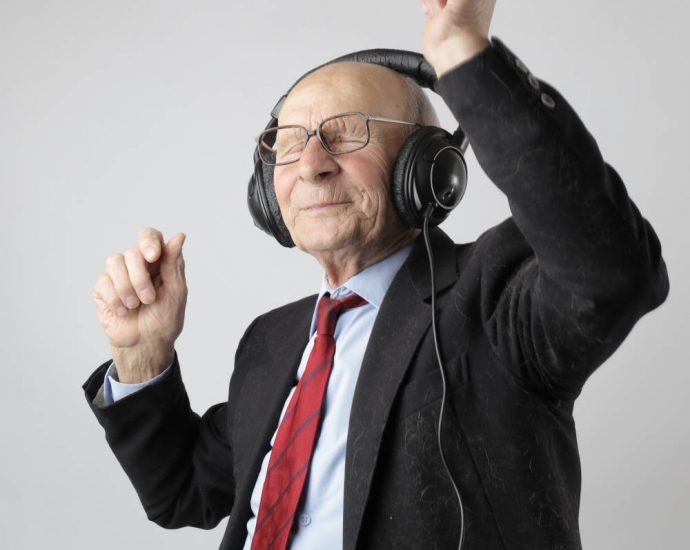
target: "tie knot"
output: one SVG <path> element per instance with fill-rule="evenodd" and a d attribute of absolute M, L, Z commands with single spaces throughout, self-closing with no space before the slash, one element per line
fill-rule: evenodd
<path fill-rule="evenodd" d="M 317 310 L 317 335 L 325 334 L 333 336 L 338 317 L 343 310 L 359 307 L 368 303 L 365 299 L 354 293 L 347 296 L 341 300 L 333 299 L 327 293 L 322 296 L 319 302 Z"/>

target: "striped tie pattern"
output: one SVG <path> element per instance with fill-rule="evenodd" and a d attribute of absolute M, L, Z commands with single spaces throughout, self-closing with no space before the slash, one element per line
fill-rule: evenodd
<path fill-rule="evenodd" d="M 296 513 L 307 476 L 320 423 L 324 398 L 332 366 L 335 349 L 334 333 L 338 316 L 343 310 L 362 306 L 368 302 L 354 293 L 341 300 L 333 300 L 327 292 L 319 302 L 317 310 L 317 335 L 304 372 L 293 394 L 278 430 L 266 474 L 252 546 L 252 550 L 283 550 L 287 548 Z"/>

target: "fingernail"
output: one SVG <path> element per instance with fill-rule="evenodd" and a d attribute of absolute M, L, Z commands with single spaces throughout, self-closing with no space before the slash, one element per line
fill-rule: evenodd
<path fill-rule="evenodd" d="M 123 306 L 119 306 L 117 310 L 117 314 L 121 317 L 126 317 L 128 314 L 128 309 Z"/>
<path fill-rule="evenodd" d="M 141 297 L 142 301 L 146 304 L 151 304 L 154 300 L 154 296 L 153 292 L 149 289 L 146 289 L 141 292 Z"/>
<path fill-rule="evenodd" d="M 146 250 L 146 256 L 149 261 L 152 261 L 155 256 L 156 252 L 156 249 L 152 247 L 148 247 Z"/>
<path fill-rule="evenodd" d="M 126 298 L 125 302 L 128 308 L 133 309 L 137 307 L 138 305 L 138 301 L 135 297 L 131 296 L 127 298 Z"/>

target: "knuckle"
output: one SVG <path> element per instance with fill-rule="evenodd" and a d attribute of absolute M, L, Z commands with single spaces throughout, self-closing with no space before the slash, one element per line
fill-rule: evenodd
<path fill-rule="evenodd" d="M 156 257 L 160 249 L 163 245 L 163 236 L 159 231 L 153 228 L 144 228 L 139 233 L 139 248 L 141 256 L 147 261 L 152 262 Z"/>
<path fill-rule="evenodd" d="M 113 282 L 106 274 L 102 274 L 98 279 L 94 288 L 94 296 L 98 296 L 102 300 L 110 307 L 114 309 L 120 306 L 121 302 L 114 289 Z"/>
<path fill-rule="evenodd" d="M 129 278 L 125 273 L 118 273 L 111 276 L 112 283 L 112 287 L 116 293 L 122 296 L 126 296 L 128 292 L 131 292 L 131 286 Z"/>
<path fill-rule="evenodd" d="M 149 226 L 143 228 L 139 230 L 138 234 L 140 237 L 143 236 L 147 236 L 158 231 L 154 228 Z"/>
<path fill-rule="evenodd" d="M 93 289 L 96 290 L 102 287 L 105 278 L 105 274 L 101 273 L 98 278 L 96 280 Z"/>
<path fill-rule="evenodd" d="M 155 241 L 161 240 L 162 236 L 161 232 L 156 229 L 152 227 L 147 227 L 139 230 L 138 235 L 140 241 L 148 240 Z"/>
<path fill-rule="evenodd" d="M 140 252 L 138 250 L 132 253 L 128 258 L 127 265 L 129 277 L 129 281 L 136 291 L 139 292 L 148 286 L 151 280 L 147 270 L 146 269 L 143 264 L 144 260 Z"/>
<path fill-rule="evenodd" d="M 139 249 L 140 248 L 132 247 L 125 251 L 125 260 L 131 263 L 133 261 L 138 261 L 141 257 L 141 253 Z"/>
<path fill-rule="evenodd" d="M 118 295 L 113 292 L 112 294 L 108 295 L 105 299 L 105 300 L 109 307 L 110 307 L 115 310 L 121 306 L 122 304 L 122 300 L 120 299 Z"/>
<path fill-rule="evenodd" d="M 110 278 L 105 274 L 101 274 L 96 281 L 93 288 L 93 293 L 101 293 L 107 290 L 107 284 Z"/>
<path fill-rule="evenodd" d="M 123 255 L 120 253 L 116 253 L 111 255 L 106 258 L 106 266 L 110 268 L 116 267 L 117 266 L 121 264 L 123 260 Z"/>
<path fill-rule="evenodd" d="M 132 281 L 136 294 L 140 297 L 142 297 L 142 292 L 153 289 L 148 279 L 142 277 Z"/>

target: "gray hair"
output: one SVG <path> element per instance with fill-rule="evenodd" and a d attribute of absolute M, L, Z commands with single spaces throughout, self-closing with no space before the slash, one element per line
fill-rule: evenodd
<path fill-rule="evenodd" d="M 439 126 L 439 120 L 435 110 L 426 93 L 418 83 L 409 77 L 401 75 L 407 89 L 406 92 L 407 97 L 410 121 L 428 126 Z"/>

